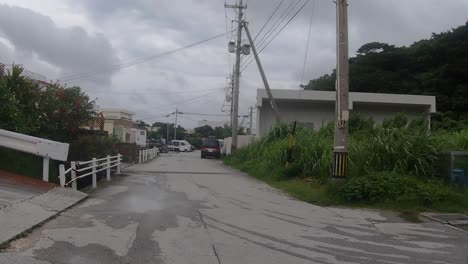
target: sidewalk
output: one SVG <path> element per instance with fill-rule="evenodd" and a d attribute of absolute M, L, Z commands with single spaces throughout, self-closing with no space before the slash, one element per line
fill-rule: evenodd
<path fill-rule="evenodd" d="M 0 170 L 0 245 L 9 241 L 26 231 L 40 224 L 87 197 L 87 194 L 67 188 L 62 188 L 54 184 Z"/>

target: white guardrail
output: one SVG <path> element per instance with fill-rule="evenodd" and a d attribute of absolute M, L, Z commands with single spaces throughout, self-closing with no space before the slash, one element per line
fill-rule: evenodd
<path fill-rule="evenodd" d="M 64 164 L 59 165 L 59 175 L 60 185 L 63 187 L 71 185 L 72 188 L 76 190 L 77 188 L 77 184 L 76 182 L 78 179 L 86 177 L 90 175 L 92 176 L 92 188 L 97 188 L 97 173 L 101 171 L 106 170 L 106 177 L 107 181 L 110 181 L 111 172 L 111 168 L 116 167 L 116 173 L 120 174 L 120 168 L 122 159 L 122 155 L 119 154 L 115 156 L 108 156 L 104 158 L 98 159 L 94 158 L 89 161 L 78 162 L 74 161 L 70 162 L 70 168 L 66 169 Z M 67 175 L 70 174 L 70 179 L 71 180 L 67 181 Z M 87 172 L 78 176 L 77 177 L 77 173 L 81 173 L 83 172 Z M 88 166 L 81 167 L 85 165 Z"/>
<path fill-rule="evenodd" d="M 142 163 L 155 158 L 158 154 L 159 149 L 157 148 L 150 148 L 152 149 L 147 149 L 139 150 L 138 158 L 139 158 L 138 163 Z"/>
<path fill-rule="evenodd" d="M 0 129 L 0 146 L 11 149 L 36 155 L 43 158 L 43 181 L 49 182 L 49 159 L 57 160 L 62 161 L 66 161 L 68 156 L 69 144 L 45 139 L 31 136 L 6 130 Z"/>

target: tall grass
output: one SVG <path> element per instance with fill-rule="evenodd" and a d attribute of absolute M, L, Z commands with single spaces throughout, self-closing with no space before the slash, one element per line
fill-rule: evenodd
<path fill-rule="evenodd" d="M 443 183 L 442 177 L 435 168 L 438 161 L 438 153 L 450 150 L 468 150 L 468 129 L 457 132 L 448 132 L 440 131 L 436 133 L 429 132 L 427 122 L 422 118 L 410 121 L 401 114 L 394 118 L 376 126 L 373 119 L 354 115 L 350 120 L 350 137 L 349 152 L 350 164 L 348 174 L 348 180 L 344 186 L 340 187 L 341 198 L 348 201 L 375 202 L 385 202 L 389 199 L 393 207 L 399 206 L 398 201 L 403 201 L 409 206 L 426 206 L 432 203 L 432 208 L 436 208 L 436 203 L 440 205 L 447 196 L 453 201 L 459 198 L 464 201 L 460 206 L 468 210 L 468 191 L 459 191 Z M 287 149 L 290 137 L 291 126 L 281 124 L 274 127 L 260 140 L 255 143 L 239 149 L 227 162 L 238 167 L 275 186 L 282 188 L 296 196 L 302 196 L 306 200 L 315 195 L 301 195 L 311 186 L 309 183 L 322 184 L 331 188 L 313 188 L 321 193 L 320 197 L 328 201 L 333 199 L 323 196 L 326 191 L 340 189 L 329 182 L 333 156 L 333 124 L 329 124 L 316 131 L 303 127 L 297 126 L 292 158 L 288 169 L 284 166 L 287 156 Z M 301 181 L 307 186 L 294 191 Z M 293 180 L 294 184 L 285 182 Z"/>

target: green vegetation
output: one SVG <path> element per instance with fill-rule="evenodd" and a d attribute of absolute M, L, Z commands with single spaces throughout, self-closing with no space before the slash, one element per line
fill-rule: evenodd
<path fill-rule="evenodd" d="M 457 132 L 442 132 L 432 133 L 428 131 L 426 122 L 421 118 L 408 122 L 405 116 L 399 115 L 376 126 L 371 118 L 353 115 L 350 121 L 349 172 L 348 178 L 343 182 L 334 182 L 329 178 L 332 165 L 333 128 L 331 124 L 315 131 L 299 126 L 296 131 L 296 142 L 293 148 L 292 161 L 288 167 L 284 166 L 286 160 L 290 126 L 282 124 L 275 127 L 259 141 L 240 149 L 233 155 L 225 159 L 225 163 L 241 170 L 304 201 L 325 205 L 341 205 L 391 209 L 407 212 L 430 210 L 449 212 L 468 212 L 468 190 L 450 185 L 446 177 L 437 173 L 438 153 L 450 150 L 467 150 L 468 129 Z"/>
<path fill-rule="evenodd" d="M 63 142 L 71 143 L 69 159 L 84 160 L 93 157 L 102 157 L 112 148 L 109 144 L 114 143 L 112 139 L 101 136 L 86 135 L 85 131 L 81 127 L 93 122 L 97 116 L 94 102 L 78 87 L 68 87 L 58 84 L 51 84 L 41 88 L 38 82 L 22 76 L 23 68 L 14 65 L 11 71 L 5 72 L 0 64 L 0 128 L 16 132 Z M 5 170 L 35 178 L 42 179 L 42 158 L 29 154 L 6 149 L 0 147 L 0 168 Z M 50 181 L 57 181 L 58 165 L 57 161 L 51 161 L 50 170 Z"/>
<path fill-rule="evenodd" d="M 39 82 L 21 76 L 23 69 L 15 64 L 7 74 L 0 74 L 0 128 L 12 131 L 50 139 L 64 142 L 68 142 L 77 138 L 80 134 L 80 127 L 92 121 L 96 114 L 94 111 L 94 102 L 78 87 L 67 87 L 56 84 L 49 85 L 42 90 L 39 86 Z"/>
<path fill-rule="evenodd" d="M 445 32 L 438 34 L 433 33 L 431 39 L 418 41 L 407 47 L 397 47 L 384 43 L 373 42 L 364 45 L 358 49 L 356 57 L 350 58 L 350 91 L 357 92 L 396 93 L 405 94 L 436 95 L 438 113 L 433 116 L 431 124 L 433 131 L 440 129 L 460 130 L 468 124 L 468 21 L 466 24 Z M 317 90 L 335 90 L 336 71 L 313 80 L 303 87 L 304 89 Z"/>

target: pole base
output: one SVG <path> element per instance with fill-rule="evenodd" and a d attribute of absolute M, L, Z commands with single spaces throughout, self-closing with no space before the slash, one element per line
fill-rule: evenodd
<path fill-rule="evenodd" d="M 332 175 L 333 178 L 339 178 L 343 179 L 346 177 L 347 173 L 348 157 L 348 153 L 346 152 L 334 152 L 333 168 Z"/>

